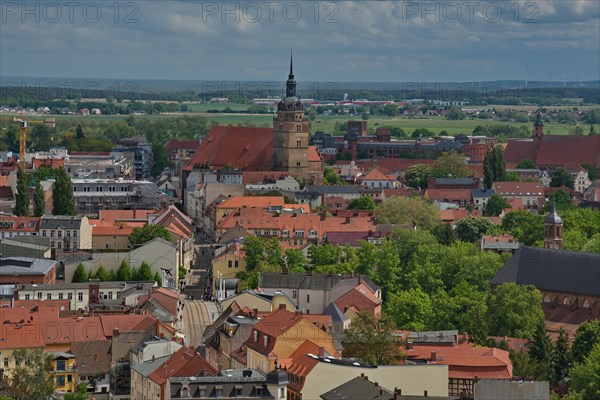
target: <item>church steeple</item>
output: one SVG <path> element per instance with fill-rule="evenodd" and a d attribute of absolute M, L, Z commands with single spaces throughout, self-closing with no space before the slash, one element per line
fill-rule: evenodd
<path fill-rule="evenodd" d="M 550 249 L 563 250 L 563 222 L 562 218 L 558 214 L 556 208 L 556 203 L 554 200 L 552 211 L 544 219 L 544 247 Z"/>
<path fill-rule="evenodd" d="M 296 82 L 294 78 L 293 69 L 293 55 L 291 51 L 290 56 L 290 69 L 288 79 L 286 82 L 286 96 L 287 98 L 296 97 Z"/>
<path fill-rule="evenodd" d="M 539 144 L 542 140 L 542 138 L 544 134 L 543 129 L 544 125 L 542 121 L 541 113 L 542 112 L 538 111 L 534 125 L 534 136 L 533 138 L 535 143 Z"/>

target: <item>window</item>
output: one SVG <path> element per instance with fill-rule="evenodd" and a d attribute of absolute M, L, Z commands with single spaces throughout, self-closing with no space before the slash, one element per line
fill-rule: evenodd
<path fill-rule="evenodd" d="M 103 187 L 101 186 L 97 186 L 96 188 L 96 192 L 101 192 L 103 191 Z"/>
<path fill-rule="evenodd" d="M 67 382 L 72 382 L 72 375 L 67 375 Z"/>
<path fill-rule="evenodd" d="M 109 299 L 113 299 L 113 292 L 111 291 L 109 292 L 108 293 L 108 297 Z"/>
<path fill-rule="evenodd" d="M 25 300 L 30 300 L 30 295 L 28 294 L 25 295 Z"/>
<path fill-rule="evenodd" d="M 228 263 L 228 268 L 232 268 L 232 260 L 229 260 Z"/>
<path fill-rule="evenodd" d="M 40 299 L 42 299 L 43 294 L 40 292 L 37 293 L 37 298 Z"/>
<path fill-rule="evenodd" d="M 65 360 L 57 360 L 56 363 L 56 370 L 59 371 L 65 371 Z"/>
<path fill-rule="evenodd" d="M 58 298 L 59 300 L 63 300 L 63 295 L 64 297 L 63 293 L 59 293 Z"/>
<path fill-rule="evenodd" d="M 301 147 L 302 146 L 302 142 L 301 139 L 297 139 L 296 141 L 296 145 L 297 147 Z"/>
<path fill-rule="evenodd" d="M 55 231 L 53 230 L 50 231 L 50 236 L 53 237 L 55 236 Z"/>
<path fill-rule="evenodd" d="M 62 230 L 58 230 L 57 232 L 57 236 L 60 238 L 62 238 L 63 231 Z"/>
<path fill-rule="evenodd" d="M 65 377 L 62 375 L 60 375 L 56 377 L 56 385 L 60 387 L 64 386 L 65 384 Z"/>
<path fill-rule="evenodd" d="M 47 300 L 51 300 L 52 298 L 52 297 L 51 293 L 47 293 Z"/>
<path fill-rule="evenodd" d="M 301 162 L 296 162 L 296 166 L 299 167 L 301 166 Z"/>
<path fill-rule="evenodd" d="M 46 237 L 46 230 L 42 230 L 42 237 Z"/>
<path fill-rule="evenodd" d="M 306 296 L 306 302 L 309 303 L 310 301 L 310 296 L 308 293 Z"/>
<path fill-rule="evenodd" d="M 68 300 L 72 300 L 72 296 L 73 298 L 72 294 L 73 293 L 68 293 Z"/>
<path fill-rule="evenodd" d="M 4 357 L 4 364 L 3 364 L 6 369 L 9 365 L 9 359 L 8 357 Z"/>
<path fill-rule="evenodd" d="M 239 268 L 239 262 L 240 261 L 236 260 L 234 266 L 235 268 Z"/>
<path fill-rule="evenodd" d="M 293 290 L 292 293 L 292 298 L 295 299 L 297 298 L 297 290 Z"/>
<path fill-rule="evenodd" d="M 79 292 L 78 295 L 78 301 L 83 301 L 83 292 Z"/>

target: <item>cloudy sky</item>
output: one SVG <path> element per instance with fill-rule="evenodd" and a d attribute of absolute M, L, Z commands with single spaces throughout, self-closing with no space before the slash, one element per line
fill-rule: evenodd
<path fill-rule="evenodd" d="M 398 82 L 467 81 L 509 79 L 571 81 L 600 79 L 600 0 L 477 1 L 303 1 L 287 2 L 274 0 L 226 2 L 199 1 L 67 2 L 27 2 L 2 0 L 0 4 L 0 76 L 16 76 L 129 79 L 238 80 L 285 80 L 290 48 L 294 50 L 296 79 L 316 81 L 361 81 Z"/>

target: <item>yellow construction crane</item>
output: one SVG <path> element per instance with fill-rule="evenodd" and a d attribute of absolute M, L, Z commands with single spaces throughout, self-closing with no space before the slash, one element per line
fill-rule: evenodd
<path fill-rule="evenodd" d="M 42 123 L 53 128 L 55 127 L 55 119 L 35 120 L 27 121 L 23 119 L 14 117 L 13 121 L 20 124 L 19 145 L 20 161 L 20 165 L 25 171 L 26 165 L 26 131 L 29 124 Z"/>

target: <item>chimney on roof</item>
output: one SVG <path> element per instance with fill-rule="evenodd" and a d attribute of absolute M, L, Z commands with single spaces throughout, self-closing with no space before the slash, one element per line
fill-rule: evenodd
<path fill-rule="evenodd" d="M 346 216 L 345 218 L 345 222 L 346 224 L 350 224 L 351 217 L 350 216 Z"/>
<path fill-rule="evenodd" d="M 312 276 L 312 271 L 307 271 L 306 274 L 306 276 Z"/>
<path fill-rule="evenodd" d="M 322 347 L 319 347 L 319 355 L 320 357 L 324 357 L 325 355 L 325 351 L 324 347 L 320 346 Z"/>
<path fill-rule="evenodd" d="M 155 356 L 153 353 L 152 358 L 152 362 L 155 362 L 156 357 Z"/>
<path fill-rule="evenodd" d="M 251 314 L 252 317 L 256 319 L 257 317 L 258 319 L 258 309 L 256 308 L 254 308 Z M 285 304 L 284 305 L 285 307 Z"/>
<path fill-rule="evenodd" d="M 437 351 L 432 351 L 431 354 L 431 361 L 436 361 L 437 359 Z"/>
<path fill-rule="evenodd" d="M 280 311 L 281 309 L 285 310 L 286 308 L 286 304 L 282 303 L 280 305 L 279 303 L 279 307 Z"/>
<path fill-rule="evenodd" d="M 288 274 L 289 272 L 288 268 L 286 267 L 285 266 L 282 270 L 283 275 L 284 274 Z"/>
<path fill-rule="evenodd" d="M 364 379 L 364 375 L 365 377 L 364 373 L 361 373 L 360 377 Z"/>
<path fill-rule="evenodd" d="M 375 382 L 373 383 L 375 387 L 379 387 L 379 386 L 378 382 Z"/>
<path fill-rule="evenodd" d="M 320 221 L 325 221 L 326 217 L 326 213 L 325 212 L 321 212 L 323 213 L 320 213 Z"/>

